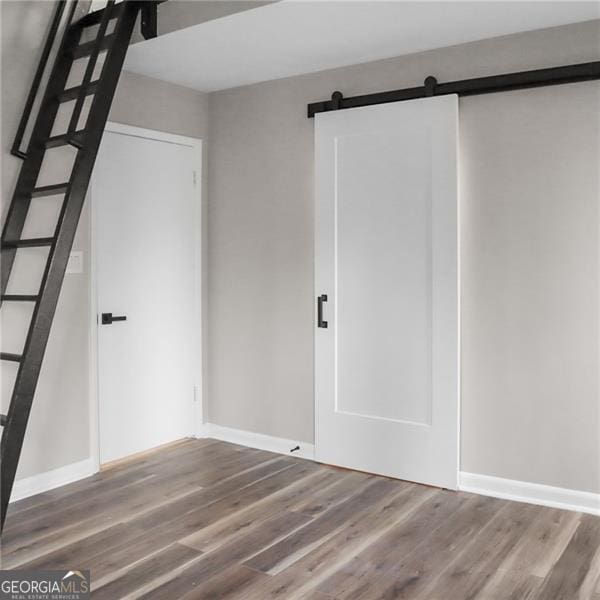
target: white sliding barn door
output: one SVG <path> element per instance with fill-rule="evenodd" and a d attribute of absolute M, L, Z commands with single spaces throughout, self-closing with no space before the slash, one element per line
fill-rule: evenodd
<path fill-rule="evenodd" d="M 328 295 L 321 312 L 328 326 L 316 328 L 316 457 L 322 462 L 453 489 L 457 488 L 459 400 L 459 349 L 457 167 L 458 103 L 455 95 L 318 114 L 316 118 L 316 295 Z"/>

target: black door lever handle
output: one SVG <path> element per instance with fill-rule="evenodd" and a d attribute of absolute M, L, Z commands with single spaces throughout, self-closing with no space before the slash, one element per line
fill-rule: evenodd
<path fill-rule="evenodd" d="M 328 328 L 328 322 L 324 320 L 323 315 L 323 304 L 328 300 L 328 296 L 325 294 L 318 296 L 318 309 L 317 313 L 318 327 L 321 328 Z"/>
<path fill-rule="evenodd" d="M 104 325 L 109 325 L 116 321 L 124 321 L 128 318 L 125 316 L 115 316 L 114 317 L 112 313 L 102 313 L 101 316 L 101 323 Z"/>

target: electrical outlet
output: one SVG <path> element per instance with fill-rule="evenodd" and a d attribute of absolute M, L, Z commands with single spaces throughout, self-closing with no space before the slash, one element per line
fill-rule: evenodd
<path fill-rule="evenodd" d="M 72 251 L 70 254 L 66 270 L 66 274 L 79 274 L 83 273 L 83 251 Z"/>

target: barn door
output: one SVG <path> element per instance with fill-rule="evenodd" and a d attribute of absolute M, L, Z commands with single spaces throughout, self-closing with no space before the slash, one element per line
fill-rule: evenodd
<path fill-rule="evenodd" d="M 323 462 L 447 488 L 457 488 L 459 400 L 459 348 L 457 172 L 458 97 L 446 96 L 320 114 L 316 115 L 316 457 Z"/>

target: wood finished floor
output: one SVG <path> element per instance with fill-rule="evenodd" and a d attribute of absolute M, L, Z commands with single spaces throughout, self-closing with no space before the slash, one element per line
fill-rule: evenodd
<path fill-rule="evenodd" d="M 436 600 L 495 599 L 600 600 L 600 517 L 438 489 L 340 469 L 211 440 L 189 440 L 84 480 L 11 505 L 2 542 L 2 568 L 62 568 L 91 570 L 93 598 L 113 600 L 124 598 L 180 599 L 221 598 L 251 600 L 306 598 L 315 600 L 400 598 Z"/>

